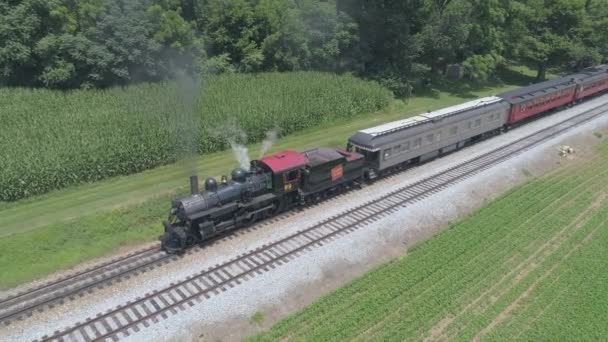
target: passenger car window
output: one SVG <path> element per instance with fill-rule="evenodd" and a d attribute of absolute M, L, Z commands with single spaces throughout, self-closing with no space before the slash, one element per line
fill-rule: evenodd
<path fill-rule="evenodd" d="M 450 135 L 452 135 L 452 136 L 457 134 L 458 128 L 457 126 L 452 126 L 454 127 L 451 127 L 450 131 Z"/>
<path fill-rule="evenodd" d="M 422 139 L 421 138 L 417 138 L 414 140 L 413 147 L 414 148 L 416 148 L 420 147 Z"/>
<path fill-rule="evenodd" d="M 434 135 L 432 134 L 430 134 L 426 136 L 427 143 L 433 143 L 434 139 Z"/>
<path fill-rule="evenodd" d="M 475 119 L 475 127 L 477 127 L 481 126 L 481 119 L 477 119 L 476 121 Z"/>
<path fill-rule="evenodd" d="M 389 148 L 385 150 L 384 153 L 384 158 L 385 160 L 389 158 L 390 158 L 391 154 L 391 148 Z"/>
<path fill-rule="evenodd" d="M 409 141 L 403 144 L 403 151 L 409 151 L 410 147 L 410 143 Z"/>

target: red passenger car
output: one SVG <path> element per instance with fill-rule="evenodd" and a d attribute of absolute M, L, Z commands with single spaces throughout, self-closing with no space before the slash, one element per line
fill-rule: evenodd
<path fill-rule="evenodd" d="M 579 88 L 576 94 L 576 99 L 579 100 L 586 97 L 594 95 L 603 91 L 608 90 L 608 65 L 604 65 L 594 68 L 586 69 L 579 74 L 574 76 L 579 84 Z"/>
<path fill-rule="evenodd" d="M 509 125 L 540 114 L 552 109 L 572 103 L 575 100 L 575 96 L 578 85 L 575 78 L 569 77 L 548 81 L 517 89 L 498 95 L 511 105 L 511 109 L 507 123 Z"/>

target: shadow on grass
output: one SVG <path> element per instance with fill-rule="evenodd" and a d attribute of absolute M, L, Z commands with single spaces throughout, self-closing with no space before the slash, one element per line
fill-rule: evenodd
<path fill-rule="evenodd" d="M 536 83 L 536 77 L 529 75 L 527 75 L 521 71 L 508 68 L 500 68 L 497 73 L 498 77 L 505 83 L 520 86 L 527 86 L 531 84 Z"/>
<path fill-rule="evenodd" d="M 426 97 L 435 99 L 439 99 L 441 93 L 445 93 L 465 99 L 474 99 L 478 97 L 474 92 L 488 91 L 494 88 L 506 85 L 511 85 L 521 87 L 530 85 L 536 83 L 536 78 L 529 73 L 513 68 L 505 67 L 497 70 L 495 77 L 491 80 L 484 82 L 476 82 L 465 80 L 460 80 L 456 81 L 446 79 L 442 77 L 438 77 L 427 81 L 425 85 L 419 84 L 415 92 L 414 96 L 421 97 Z M 555 76 L 548 73 L 549 79 Z"/>
<path fill-rule="evenodd" d="M 426 97 L 428 98 L 439 99 L 441 91 L 432 87 L 420 87 L 414 91 L 413 96 L 416 97 Z"/>
<path fill-rule="evenodd" d="M 451 81 L 443 79 L 436 79 L 428 86 L 419 87 L 415 94 L 418 97 L 426 97 L 435 99 L 439 99 L 441 94 L 446 93 L 452 96 L 456 96 L 465 99 L 474 99 L 479 97 L 473 92 L 486 91 L 498 86 L 502 86 L 502 82 L 496 81 L 492 82 L 478 83 L 466 81 Z"/>

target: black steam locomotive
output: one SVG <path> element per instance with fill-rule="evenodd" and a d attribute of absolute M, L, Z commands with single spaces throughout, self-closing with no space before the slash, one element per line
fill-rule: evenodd
<path fill-rule="evenodd" d="M 363 155 L 339 149 L 319 148 L 301 153 L 293 151 L 285 151 L 251 162 L 250 171 L 239 168 L 233 169 L 230 181 L 224 176 L 219 184 L 214 178 L 205 179 L 205 191 L 199 192 L 197 176 L 191 176 L 191 195 L 175 199 L 172 204 L 169 219 L 164 222 L 165 232 L 161 239 L 161 248 L 170 253 L 180 253 L 192 245 L 209 239 L 227 231 L 247 226 L 258 220 L 269 217 L 295 206 L 318 201 L 334 192 L 353 186 L 363 181 Z"/>

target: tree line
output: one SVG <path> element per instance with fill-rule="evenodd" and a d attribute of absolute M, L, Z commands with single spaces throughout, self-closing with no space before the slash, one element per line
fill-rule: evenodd
<path fill-rule="evenodd" d="M 402 95 L 416 82 L 443 73 L 450 64 L 461 64 L 470 80 L 485 81 L 507 60 L 516 60 L 536 69 L 540 81 L 549 67 L 576 69 L 605 61 L 608 55 L 608 0 L 0 0 L 0 85 L 45 87 L 62 89 L 104 87 L 173 78 L 182 73 L 215 74 L 229 72 L 243 72 L 313 70 L 351 73 L 378 80 Z"/>

